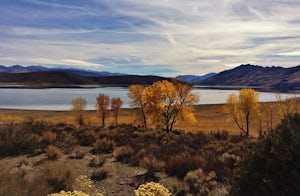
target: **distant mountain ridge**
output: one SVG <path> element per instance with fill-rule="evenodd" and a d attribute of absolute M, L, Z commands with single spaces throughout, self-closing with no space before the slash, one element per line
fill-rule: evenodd
<path fill-rule="evenodd" d="M 234 86 L 247 86 L 260 87 L 266 90 L 274 89 L 276 90 L 285 91 L 300 90 L 300 65 L 295 67 L 288 68 L 278 67 L 265 67 L 254 65 L 247 64 L 245 65 L 241 65 L 237 67 L 230 70 L 223 71 L 214 76 L 204 80 L 198 84 L 207 85 Z"/>
<path fill-rule="evenodd" d="M 171 81 L 171 79 L 157 76 L 149 76 L 129 75 L 107 76 L 97 76 L 93 77 L 81 76 L 69 72 L 63 71 L 47 71 L 45 72 L 39 72 L 17 73 L 0 73 L 0 83 L 5 84 L 14 84 L 31 85 L 39 87 L 39 86 L 46 87 L 55 87 L 67 85 L 107 85 L 126 86 L 134 84 L 149 85 L 155 82 L 163 80 L 167 80 Z"/>
<path fill-rule="evenodd" d="M 73 73 L 80 76 L 90 77 L 103 76 L 110 76 L 125 75 L 129 75 L 127 74 L 118 73 L 114 73 L 103 71 L 96 71 L 79 69 L 67 68 L 50 68 L 42 66 L 25 66 L 15 65 L 8 67 L 7 67 L 0 65 L 0 73 L 22 73 L 41 72 L 50 72 L 63 71 Z"/>
<path fill-rule="evenodd" d="M 179 75 L 175 77 L 175 79 L 185 82 L 189 83 L 190 84 L 195 84 L 199 83 L 204 80 L 214 76 L 218 73 L 209 73 L 201 76 L 193 75 Z"/>

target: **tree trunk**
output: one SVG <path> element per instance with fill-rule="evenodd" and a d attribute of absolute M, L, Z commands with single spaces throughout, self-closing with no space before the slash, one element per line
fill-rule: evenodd
<path fill-rule="evenodd" d="M 141 106 L 142 115 L 143 117 L 143 121 L 145 129 L 146 131 L 147 129 L 147 124 L 145 112 L 143 106 Z"/>
<path fill-rule="evenodd" d="M 246 117 L 246 136 L 249 136 L 249 114 L 247 114 Z"/>
<path fill-rule="evenodd" d="M 115 125 L 118 126 L 118 116 L 116 112 L 115 117 Z"/>
<path fill-rule="evenodd" d="M 102 126 L 105 127 L 105 114 L 103 112 L 102 119 Z"/>

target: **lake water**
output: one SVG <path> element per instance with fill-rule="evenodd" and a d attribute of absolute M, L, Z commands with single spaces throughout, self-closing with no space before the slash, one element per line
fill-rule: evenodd
<path fill-rule="evenodd" d="M 77 97 L 82 97 L 86 99 L 88 103 L 88 110 L 95 110 L 96 97 L 101 93 L 108 95 L 110 98 L 119 97 L 123 100 L 123 108 L 129 108 L 129 100 L 127 96 L 128 89 L 125 87 L 100 87 L 98 88 L 60 88 L 38 89 L 31 89 L 9 88 L 0 88 L 0 108 L 19 109 L 42 110 L 70 110 L 71 106 L 71 100 Z M 216 104 L 225 103 L 227 98 L 229 94 L 234 93 L 238 94 L 238 90 L 208 89 L 194 88 L 193 92 L 199 96 L 200 100 L 199 104 Z M 276 101 L 275 94 L 268 92 L 260 92 L 260 101 L 265 102 Z M 295 94 L 282 94 L 284 99 L 287 96 L 295 96 Z M 297 97 L 300 97 L 300 94 L 296 94 Z"/>

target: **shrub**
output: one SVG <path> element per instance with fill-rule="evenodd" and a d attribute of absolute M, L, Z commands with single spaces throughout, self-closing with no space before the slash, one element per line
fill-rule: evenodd
<path fill-rule="evenodd" d="M 63 154 L 60 150 L 60 149 L 52 145 L 48 146 L 45 150 L 45 152 L 49 160 L 55 160 L 60 158 Z"/>
<path fill-rule="evenodd" d="M 166 166 L 165 162 L 159 160 L 154 157 L 144 156 L 142 160 L 140 160 L 139 164 L 140 166 L 145 168 L 147 169 L 149 173 L 160 172 L 158 171 L 163 171 L 165 164 Z"/>
<path fill-rule="evenodd" d="M 67 163 L 56 161 L 49 161 L 44 164 L 44 173 L 46 177 L 47 182 L 53 187 L 53 192 L 57 192 L 61 190 L 71 190 L 72 187 L 76 179 L 77 175 L 77 171 L 74 165 Z"/>
<path fill-rule="evenodd" d="M 104 138 L 97 140 L 97 142 L 95 144 L 94 149 L 93 147 L 92 151 L 94 154 L 109 153 L 113 152 L 115 145 L 116 145 L 114 141 L 106 138 Z"/>
<path fill-rule="evenodd" d="M 40 139 L 41 143 L 47 145 L 54 144 L 56 140 L 57 135 L 54 133 L 50 131 L 45 131 L 47 132 L 44 132 Z"/>
<path fill-rule="evenodd" d="M 40 145 L 38 141 L 38 135 L 30 131 L 29 131 L 20 125 L 19 125 L 12 123 L 10 124 L 4 125 L 0 127 L 0 155 L 18 155 L 22 153 L 32 153 L 35 149 L 39 148 Z"/>
<path fill-rule="evenodd" d="M 80 133 L 79 132 L 78 140 L 79 144 L 83 146 L 89 146 L 91 145 L 96 141 L 97 137 L 95 132 L 90 130 L 86 130 L 84 131 Z"/>
<path fill-rule="evenodd" d="M 105 177 L 106 179 L 108 175 L 108 171 L 105 169 L 101 168 L 97 170 L 92 173 L 91 179 L 95 181 L 100 181 L 105 179 Z"/>
<path fill-rule="evenodd" d="M 138 189 L 134 191 L 136 196 L 145 196 L 143 195 L 152 196 L 170 196 L 171 194 L 169 190 L 167 189 L 162 185 L 158 183 L 150 182 L 149 183 L 140 185 Z"/>
<path fill-rule="evenodd" d="M 300 118 L 300 114 L 286 116 L 283 120 L 281 124 L 273 131 L 269 133 L 266 137 L 261 139 L 254 147 L 243 155 L 234 173 L 234 175 L 231 181 L 232 185 L 231 194 L 235 195 L 299 195 L 300 193 Z"/>
<path fill-rule="evenodd" d="M 51 188 L 45 180 L 43 175 L 36 175 L 31 177 L 30 180 L 27 179 L 26 172 L 22 171 L 18 171 L 14 172 L 10 171 L 7 170 L 7 165 L 0 165 L 0 195 L 3 196 L 17 195 L 24 196 L 43 196 L 51 192 Z"/>
<path fill-rule="evenodd" d="M 129 146 L 123 146 L 116 148 L 113 153 L 113 154 L 116 158 L 117 160 L 122 162 L 127 163 L 130 161 L 132 156 L 134 152 L 133 148 L 132 148 Z"/>
<path fill-rule="evenodd" d="M 180 153 L 182 154 L 177 154 L 168 158 L 165 168 L 166 173 L 171 176 L 175 176 L 179 178 L 183 178 L 185 176 L 188 171 L 194 170 L 198 168 L 203 166 L 205 162 L 205 160 L 200 157 L 192 156 L 186 153 Z"/>
<path fill-rule="evenodd" d="M 216 179 L 217 179 L 216 174 L 214 171 L 210 171 L 209 173 L 205 173 L 200 167 L 199 169 L 191 171 L 188 172 L 184 179 L 188 184 L 189 186 L 190 192 L 195 193 L 193 194 L 199 193 L 202 195 L 209 195 L 209 193 L 212 189 L 216 187 L 217 184 Z"/>

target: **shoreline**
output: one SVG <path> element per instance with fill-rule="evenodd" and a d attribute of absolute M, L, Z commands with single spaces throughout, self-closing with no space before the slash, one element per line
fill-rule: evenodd
<path fill-rule="evenodd" d="M 93 84 L 89 85 L 73 84 L 63 84 L 59 85 L 55 84 L 22 84 L 10 83 L 12 84 L 6 83 L 0 83 L 0 89 L 49 89 L 54 88 L 83 89 L 105 88 L 108 87 L 120 87 L 127 88 L 132 84 Z M 250 88 L 255 90 L 259 92 L 281 93 L 293 93 L 300 94 L 300 90 L 299 88 L 295 89 L 286 89 L 266 88 L 262 86 L 243 86 L 235 85 L 231 86 L 225 85 L 227 86 L 217 85 L 211 85 L 192 84 L 194 89 L 206 89 L 227 90 L 240 90 L 244 88 Z"/>

